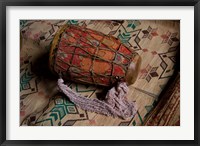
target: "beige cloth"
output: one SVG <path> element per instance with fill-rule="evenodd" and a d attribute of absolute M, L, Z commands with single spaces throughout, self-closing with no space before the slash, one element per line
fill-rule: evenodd
<path fill-rule="evenodd" d="M 159 97 L 160 92 L 162 91 L 173 73 L 176 62 L 176 53 L 178 49 L 180 32 L 179 34 L 179 21 L 159 21 L 137 20 L 127 20 L 121 23 L 110 21 L 80 20 L 43 20 L 25 21 L 21 27 L 21 33 L 23 37 L 21 48 L 20 55 L 20 113 L 21 125 L 48 125 L 58 126 L 62 125 L 85 126 L 103 126 L 101 125 L 108 126 L 142 125 L 148 114 L 155 106 Z M 129 92 L 127 97 L 129 101 L 136 101 L 138 108 L 138 112 L 134 117 L 123 120 L 119 118 L 115 118 L 81 110 L 72 103 L 62 94 L 57 92 L 57 88 L 56 85 L 57 79 L 49 72 L 46 60 L 48 59 L 48 53 L 52 39 L 59 27 L 66 23 L 76 25 L 81 25 L 106 34 L 119 38 L 121 42 L 133 49 L 142 57 L 141 69 L 138 77 L 134 85 L 129 86 Z M 72 82 L 67 83 L 72 89 L 72 90 L 88 98 L 97 98 L 97 96 L 103 89 L 93 86 L 77 84 Z"/>

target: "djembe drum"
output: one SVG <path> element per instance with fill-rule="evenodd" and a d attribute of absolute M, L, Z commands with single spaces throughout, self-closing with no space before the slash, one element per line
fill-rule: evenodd
<path fill-rule="evenodd" d="M 128 92 L 128 88 L 127 84 L 129 85 L 134 83 L 137 77 L 141 63 L 141 59 L 139 55 L 135 52 L 124 45 L 117 39 L 111 36 L 104 35 L 104 34 L 93 30 L 78 26 L 70 25 L 64 25 L 57 33 L 53 41 L 50 53 L 49 64 L 52 71 L 61 77 L 58 81 L 58 86 L 61 91 L 70 98 L 71 101 L 84 110 L 86 110 L 106 115 L 115 116 L 126 118 L 135 115 L 137 109 L 134 102 L 127 102 L 126 96 Z M 115 83 L 119 83 L 117 87 L 114 87 L 109 90 L 106 96 L 104 101 L 99 100 L 95 98 L 94 99 L 90 99 L 80 95 L 71 90 L 68 86 L 64 84 L 64 80 L 69 80 L 74 81 L 80 83 L 97 85 L 106 86 L 110 87 L 116 85 Z"/>

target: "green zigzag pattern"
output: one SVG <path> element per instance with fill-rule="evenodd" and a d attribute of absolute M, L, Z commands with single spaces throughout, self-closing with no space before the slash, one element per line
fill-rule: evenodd
<path fill-rule="evenodd" d="M 130 33 L 126 32 L 128 33 L 123 33 L 125 32 L 121 33 L 123 34 L 119 33 L 118 37 L 121 41 L 123 43 L 128 43 L 128 41 L 129 41 L 131 37 Z"/>
<path fill-rule="evenodd" d="M 42 123 L 48 121 L 50 121 L 52 127 L 53 125 L 53 121 L 62 120 L 62 118 L 64 118 L 69 112 L 67 107 L 69 106 L 73 106 L 75 107 L 74 103 L 70 102 L 66 97 L 61 97 L 60 100 L 64 100 L 64 101 L 58 104 L 55 101 L 54 99 L 54 101 L 55 105 L 53 109 L 50 112 L 49 117 L 48 115 L 47 119 L 44 119 L 40 121 L 37 121 L 36 124 Z"/>
<path fill-rule="evenodd" d="M 129 27 L 133 29 L 133 30 L 138 26 L 141 24 L 138 20 L 133 20 L 135 21 L 128 21 L 128 23 L 127 27 Z"/>
<path fill-rule="evenodd" d="M 78 21 L 76 20 L 70 20 L 66 23 L 68 24 L 72 24 L 74 25 L 78 24 Z"/>
<path fill-rule="evenodd" d="M 24 71 L 26 72 L 21 76 L 20 81 L 20 91 L 23 90 L 26 85 L 29 84 L 30 80 L 34 77 L 34 74 L 33 74 L 28 71 Z"/>
<path fill-rule="evenodd" d="M 62 120 L 63 117 L 67 114 L 66 107 L 63 105 L 57 105 L 50 111 L 55 114 L 56 113 L 59 115 L 59 119 Z M 55 120 L 55 122 L 58 118 L 56 120 L 55 117 L 56 116 L 53 116 Z M 51 115 L 50 114 L 50 116 L 51 116 Z"/>

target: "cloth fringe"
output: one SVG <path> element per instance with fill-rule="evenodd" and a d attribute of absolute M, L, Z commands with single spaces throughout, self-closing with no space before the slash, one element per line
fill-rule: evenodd
<path fill-rule="evenodd" d="M 128 88 L 125 82 L 123 82 L 119 83 L 117 87 L 114 87 L 109 90 L 104 101 L 99 100 L 95 98 L 93 99 L 92 99 L 82 96 L 75 92 L 71 90 L 68 86 L 64 84 L 64 80 L 60 78 L 59 80 L 58 78 L 58 86 L 61 91 L 75 104 L 80 108 L 87 111 L 99 113 L 97 114 L 103 114 L 108 116 L 119 117 L 125 119 L 129 117 L 133 117 L 136 113 L 137 112 L 137 108 L 135 102 L 128 102 L 126 98 L 128 92 Z"/>

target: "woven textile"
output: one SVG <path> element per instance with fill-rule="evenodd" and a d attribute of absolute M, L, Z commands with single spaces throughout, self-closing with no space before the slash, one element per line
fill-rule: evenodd
<path fill-rule="evenodd" d="M 151 113 L 146 120 L 144 124 L 146 126 L 180 126 L 180 73 L 178 73 L 177 77 L 169 88 L 161 98 L 158 104 L 154 110 Z"/>
<path fill-rule="evenodd" d="M 146 118 L 152 109 L 154 109 L 161 92 L 174 72 L 176 62 L 175 58 L 179 43 L 179 22 L 175 21 L 158 21 L 136 20 L 126 20 L 119 23 L 114 21 L 86 20 L 36 20 L 23 21 L 21 28 L 22 42 L 20 50 L 20 117 L 21 125 L 33 125 L 38 126 L 42 125 L 47 126 L 51 125 L 54 126 L 96 126 L 110 125 L 113 126 L 132 126 L 143 125 Z M 57 80 L 57 77 L 53 76 L 49 70 L 48 63 L 49 50 L 54 36 L 60 27 L 62 27 L 64 24 L 77 25 L 91 29 L 119 39 L 124 44 L 136 52 L 141 56 L 142 60 L 141 68 L 137 79 L 135 83 L 129 87 L 128 100 L 131 101 L 136 101 L 138 111 L 136 115 L 125 120 L 109 117 L 94 113 L 84 111 L 75 106 L 66 96 L 58 92 L 56 84 Z M 98 96 L 103 94 L 104 89 L 96 87 L 92 85 L 83 85 L 68 81 L 66 84 L 71 87 L 72 90 L 88 98 L 97 98 Z"/>

